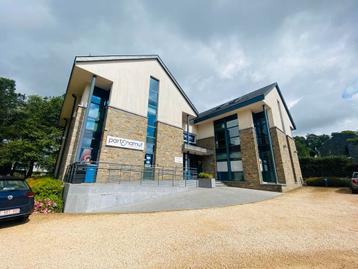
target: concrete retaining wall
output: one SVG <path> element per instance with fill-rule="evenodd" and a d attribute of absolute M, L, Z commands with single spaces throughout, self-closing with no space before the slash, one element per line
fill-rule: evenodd
<path fill-rule="evenodd" d="M 141 184 L 138 182 L 109 183 L 75 184 L 65 183 L 64 196 L 65 205 L 64 210 L 65 213 L 77 213 L 104 212 L 106 208 L 117 206 L 126 205 L 142 201 L 151 199 L 165 195 L 169 195 L 174 193 L 187 191 L 197 186 L 196 181 L 188 181 L 186 187 L 183 181 L 175 182 L 174 188 L 172 185 L 172 181 L 161 181 L 159 187 L 157 181 L 145 181 Z"/>

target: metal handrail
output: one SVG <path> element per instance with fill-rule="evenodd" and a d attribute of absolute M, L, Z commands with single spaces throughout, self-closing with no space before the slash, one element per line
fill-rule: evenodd
<path fill-rule="evenodd" d="M 161 166 L 150 166 L 105 162 L 93 162 L 89 164 L 77 162 L 70 164 L 67 168 L 64 180 L 65 182 L 74 183 L 84 183 L 85 181 L 89 167 L 92 169 L 92 176 L 93 174 L 95 179 L 100 172 L 102 177 L 107 176 L 107 180 L 100 180 L 104 183 L 109 182 L 115 182 L 119 183 L 127 181 L 127 182 L 136 181 L 141 184 L 145 181 L 157 181 L 157 185 L 159 186 L 161 182 L 167 181 L 171 181 L 171 185 L 174 187 L 176 182 L 184 181 L 184 187 L 188 186 L 186 180 L 190 179 L 197 180 L 197 168 L 190 168 L 186 170 L 182 167 L 175 166 L 171 167 Z"/>

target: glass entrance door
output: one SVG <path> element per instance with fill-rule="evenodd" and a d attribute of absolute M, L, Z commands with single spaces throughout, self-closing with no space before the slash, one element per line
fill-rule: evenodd
<path fill-rule="evenodd" d="M 241 158 L 241 152 L 239 130 L 237 115 L 236 114 L 231 116 L 218 120 L 214 122 L 215 137 L 216 155 L 217 177 L 218 180 L 243 180 L 243 174 Z"/>

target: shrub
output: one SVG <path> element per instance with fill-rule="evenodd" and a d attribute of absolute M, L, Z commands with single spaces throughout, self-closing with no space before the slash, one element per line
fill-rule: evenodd
<path fill-rule="evenodd" d="M 346 178 L 328 177 L 329 178 L 321 177 L 311 177 L 313 178 L 309 178 L 305 179 L 306 184 L 309 186 L 334 187 L 350 187 L 351 185 L 351 180 L 350 178 Z"/>
<path fill-rule="evenodd" d="M 302 172 L 303 178 L 316 177 L 351 177 L 352 173 L 356 170 L 358 170 L 358 164 L 352 163 L 352 160 L 344 156 L 333 156 L 329 157 L 325 157 L 313 158 L 314 157 L 302 158 L 300 160 L 300 164 Z"/>
<path fill-rule="evenodd" d="M 63 204 L 62 196 L 63 188 L 63 182 L 53 178 L 46 176 L 42 177 L 36 178 L 31 178 L 27 180 L 27 181 L 35 195 L 35 212 L 44 213 L 58 212 L 62 212 Z"/>
<path fill-rule="evenodd" d="M 213 175 L 209 173 L 204 172 L 200 172 L 202 173 L 199 173 L 198 177 L 201 178 L 205 178 L 209 179 L 213 178 Z"/>

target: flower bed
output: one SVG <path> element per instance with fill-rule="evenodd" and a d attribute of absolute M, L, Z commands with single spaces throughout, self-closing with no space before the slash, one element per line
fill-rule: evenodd
<path fill-rule="evenodd" d="M 34 212 L 37 213 L 45 213 L 43 214 L 62 212 L 63 206 L 62 194 L 63 190 L 63 182 L 53 178 L 49 177 L 40 177 L 38 178 L 31 178 L 27 180 L 27 181 L 35 195 L 35 201 Z"/>

